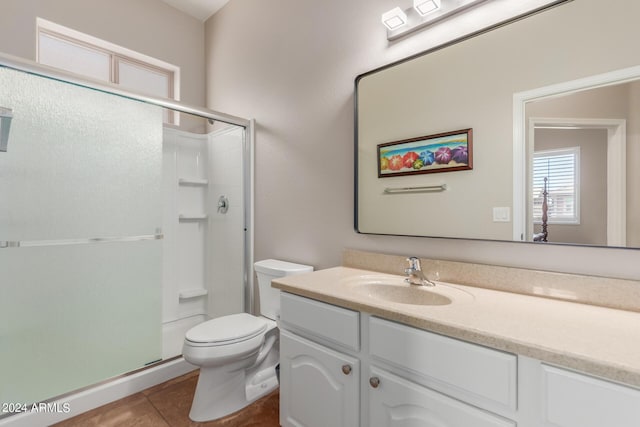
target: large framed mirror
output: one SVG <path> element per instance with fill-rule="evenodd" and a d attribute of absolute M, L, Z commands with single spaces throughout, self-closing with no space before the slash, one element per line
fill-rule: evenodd
<path fill-rule="evenodd" d="M 639 248 L 640 244 L 640 82 L 640 53 L 633 47 L 640 34 L 634 19 L 640 12 L 640 3 L 619 1 L 605 5 L 595 0 L 570 2 L 448 46 L 360 75 L 356 80 L 356 203 L 355 228 L 360 233 L 532 242 L 545 226 L 547 243 Z M 445 168 L 445 172 L 380 176 L 383 152 L 378 147 L 394 142 L 451 132 L 461 129 L 473 129 L 473 168 Z M 408 147 L 417 157 L 427 161 L 427 151 Z M 425 167 L 416 163 L 402 167 Z"/>

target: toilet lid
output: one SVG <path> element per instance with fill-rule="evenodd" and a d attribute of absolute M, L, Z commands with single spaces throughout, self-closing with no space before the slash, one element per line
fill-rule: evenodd
<path fill-rule="evenodd" d="M 266 320 L 246 313 L 237 314 L 225 316 L 207 321 L 188 330 L 185 337 L 189 341 L 199 343 L 218 343 L 242 341 L 257 336 L 266 330 L 267 326 Z"/>

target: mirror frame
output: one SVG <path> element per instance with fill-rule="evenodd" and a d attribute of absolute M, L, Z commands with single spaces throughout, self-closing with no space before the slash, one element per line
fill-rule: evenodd
<path fill-rule="evenodd" d="M 359 83 L 363 78 L 415 59 L 458 44 L 493 30 L 573 0 L 560 0 L 534 10 L 442 44 L 363 73 L 356 77 L 354 83 L 354 230 L 359 234 L 408 237 L 420 237 L 440 239 L 539 244 L 520 237 L 526 230 L 527 183 L 526 179 L 528 167 L 526 156 L 527 149 L 525 146 L 527 130 L 525 115 L 525 107 L 528 102 L 578 92 L 585 90 L 625 83 L 640 79 L 640 66 L 632 67 L 548 86 L 514 94 L 513 99 L 513 175 L 514 179 L 513 192 L 513 240 L 464 237 L 455 237 L 365 232 L 359 231 L 358 220 L 359 213 L 358 144 L 359 140 L 358 117 Z M 619 249 L 640 249 L 636 247 L 597 245 L 587 245 L 575 243 L 549 242 L 545 245 Z M 625 176 L 624 171 L 617 171 L 613 179 L 624 184 Z M 615 154 L 624 156 L 623 152 Z"/>

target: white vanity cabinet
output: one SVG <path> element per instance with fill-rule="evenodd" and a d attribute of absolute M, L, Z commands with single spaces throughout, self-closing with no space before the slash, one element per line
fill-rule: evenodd
<path fill-rule="evenodd" d="M 327 426 L 348 427 L 359 425 L 360 400 L 359 386 L 359 363 L 358 359 L 345 355 L 282 330 L 281 332 L 280 377 L 281 400 L 280 405 L 280 422 L 283 427 L 290 426 L 323 427 Z"/>
<path fill-rule="evenodd" d="M 280 419 L 282 426 L 331 427 L 407 427 L 640 427 L 640 390 L 555 366 L 524 356 L 520 356 L 437 334 L 356 311 L 282 292 L 281 297 L 281 371 Z"/>
<path fill-rule="evenodd" d="M 440 427 L 516 427 L 514 422 L 500 417 L 466 404 L 372 366 L 371 371 L 369 398 L 369 419 L 368 426 L 373 427 L 435 426 Z"/>
<path fill-rule="evenodd" d="M 516 423 L 505 417 L 514 417 L 516 408 L 517 359 L 515 355 L 490 349 L 375 317 L 370 317 L 368 322 L 369 338 L 369 354 L 371 362 L 369 392 L 369 426 L 396 426 L 405 425 L 436 426 L 513 427 Z M 505 415 L 500 416 L 488 411 Z"/>
<path fill-rule="evenodd" d="M 369 352 L 373 364 L 389 367 L 400 375 L 460 400 L 490 411 L 511 416 L 516 411 L 517 363 L 518 356 L 436 334 L 423 330 L 375 317 L 369 317 Z"/>
<path fill-rule="evenodd" d="M 373 426 L 514 427 L 515 423 L 504 417 L 488 412 L 497 408 L 509 414 L 515 409 L 516 356 L 445 337 L 336 306 L 283 292 L 281 296 L 280 391 L 280 421 L 282 426 L 336 426 L 353 427 L 361 425 Z M 360 331 L 369 331 L 361 336 Z M 421 378 L 421 383 L 412 380 Z"/>
<path fill-rule="evenodd" d="M 640 315 L 632 303 L 625 310 L 580 303 L 583 293 L 592 302 L 591 286 L 595 289 L 605 283 L 630 300 L 637 283 L 596 277 L 560 275 L 556 273 L 453 264 L 446 264 L 452 275 L 482 281 L 498 276 L 501 291 L 471 286 L 441 283 L 429 289 L 404 285 L 403 277 L 350 267 L 340 267 L 274 280 L 272 285 L 281 291 L 282 370 L 281 407 L 283 425 L 312 425 L 327 412 L 340 414 L 339 419 L 325 424 L 345 425 L 347 418 L 352 427 L 640 427 Z M 512 279 L 517 284 L 534 283 L 551 296 L 570 290 L 579 300 L 560 300 L 510 292 Z M 398 257 L 364 256 L 354 252 L 345 257 L 349 264 L 376 263 L 385 268 L 403 261 Z M 315 382 L 328 382 L 342 394 L 339 402 L 323 395 L 333 393 L 326 384 L 322 393 L 314 391 Z M 289 417 L 300 408 L 311 408 L 314 404 L 320 407 L 316 416 Z M 451 304 L 435 306 L 431 293 L 450 298 Z M 308 364 L 307 372 L 293 365 L 294 361 Z M 339 374 L 344 364 L 351 375 Z M 614 304 L 613 298 L 602 303 Z"/>
<path fill-rule="evenodd" d="M 542 393 L 541 416 L 544 426 L 553 427 L 640 427 L 640 390 L 616 384 L 586 375 L 546 365 L 540 363 L 541 383 Z"/>
<path fill-rule="evenodd" d="M 360 360 L 353 355 L 346 354 L 345 350 L 357 355 L 359 348 L 359 313 L 354 311 L 285 293 L 281 293 L 280 342 L 280 422 L 283 427 L 295 426 L 300 427 L 352 427 L 360 425 Z"/>

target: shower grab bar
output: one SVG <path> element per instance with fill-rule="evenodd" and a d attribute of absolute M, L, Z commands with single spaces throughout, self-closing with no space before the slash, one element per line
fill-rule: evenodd
<path fill-rule="evenodd" d="M 146 235 L 111 237 L 101 237 L 81 239 L 39 240 L 17 241 L 0 241 L 0 249 L 27 247 L 37 247 L 56 246 L 77 245 L 99 243 L 133 242 L 137 241 L 154 240 L 160 240 L 164 238 L 164 236 L 161 232 L 156 234 Z"/>

